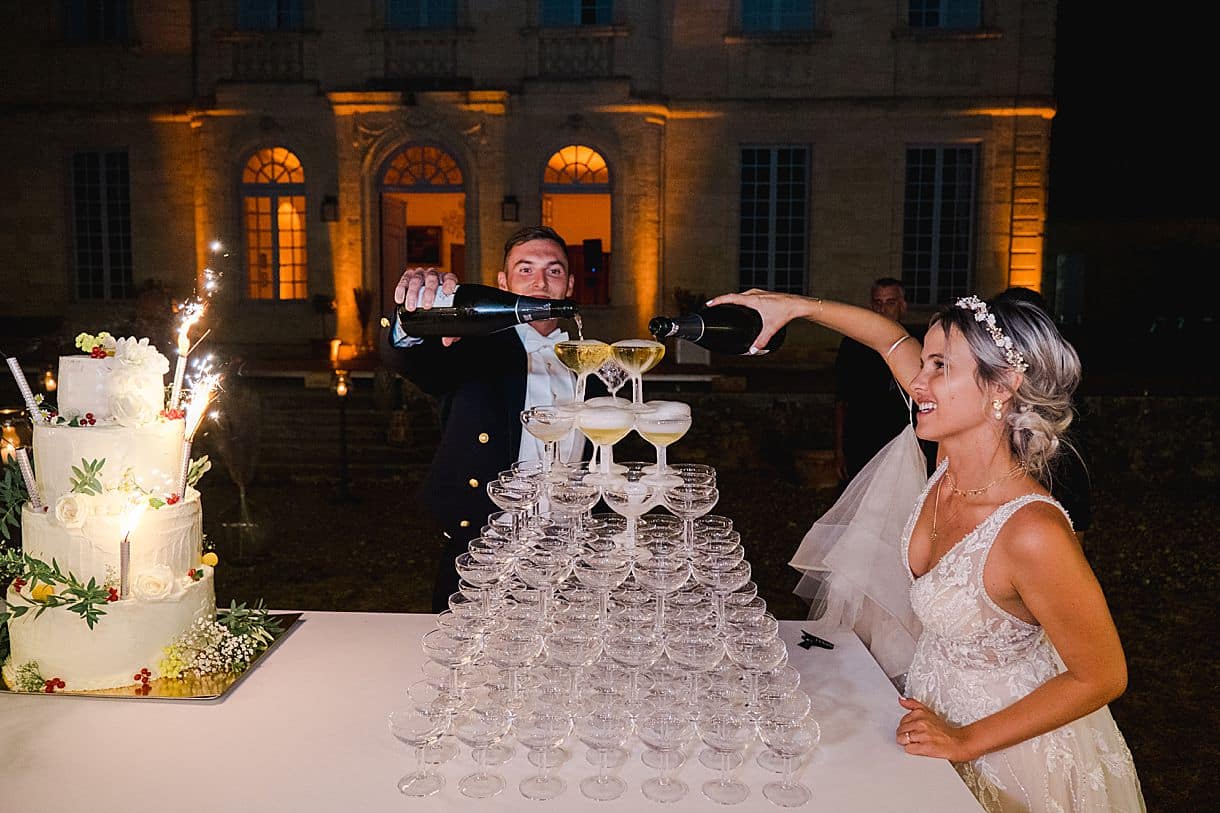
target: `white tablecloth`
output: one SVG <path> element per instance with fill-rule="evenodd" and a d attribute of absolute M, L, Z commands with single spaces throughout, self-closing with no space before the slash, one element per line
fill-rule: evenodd
<path fill-rule="evenodd" d="M 691 788 L 686 798 L 675 805 L 657 805 L 641 795 L 640 782 L 654 773 L 639 762 L 639 744 L 621 773 L 630 785 L 621 799 L 603 804 L 586 799 L 577 787 L 580 778 L 595 772 L 584 759 L 584 746 L 569 740 L 575 757 L 558 771 L 569 783 L 565 794 L 544 804 L 521 797 L 516 784 L 531 771 L 523 752 L 500 768 L 509 785 L 493 800 L 469 800 L 457 793 L 457 781 L 474 767 L 468 751 L 439 769 L 448 782 L 439 795 L 423 801 L 406 799 L 396 791 L 396 780 L 415 763 L 412 753 L 388 733 L 387 713 L 404 702 L 403 688 L 421 676 L 420 636 L 433 624 L 428 615 L 308 612 L 290 634 L 224 699 L 217 701 L 151 701 L 0 693 L 0 810 L 112 810 L 123 813 L 168 813 L 234 811 L 549 810 L 623 810 L 642 807 L 703 812 L 717 807 L 700 793 L 700 785 L 715 774 L 692 760 L 677 773 Z M 808 811 L 977 812 L 980 808 L 947 762 L 906 755 L 892 739 L 901 712 L 894 689 L 854 635 L 837 636 L 835 651 L 798 648 L 800 622 L 783 622 L 780 628 L 822 728 L 821 744 L 799 777 L 815 794 Z M 752 789 L 739 811 L 779 811 L 761 795 L 761 785 L 775 777 L 753 764 L 753 749 L 739 775 Z"/>

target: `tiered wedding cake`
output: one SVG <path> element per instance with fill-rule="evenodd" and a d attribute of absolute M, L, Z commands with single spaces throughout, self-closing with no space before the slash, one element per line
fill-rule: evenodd
<path fill-rule="evenodd" d="M 60 358 L 57 416 L 34 423 L 34 467 L 42 508 L 26 502 L 21 513 L 25 576 L 6 584 L 11 652 L 3 667 L 3 678 L 10 688 L 32 689 L 31 680 L 71 691 L 119 687 L 159 676 L 166 649 L 200 620 L 216 618 L 211 555 L 204 556 L 199 493 L 192 488 L 181 488 L 184 424 L 182 412 L 164 410 L 166 358 L 143 339 L 113 341 L 113 352 Z M 125 569 L 121 552 L 126 537 L 129 556 Z"/>

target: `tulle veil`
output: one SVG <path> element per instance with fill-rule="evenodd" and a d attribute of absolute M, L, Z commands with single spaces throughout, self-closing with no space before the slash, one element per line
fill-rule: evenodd
<path fill-rule="evenodd" d="M 927 480 L 926 461 L 911 424 L 877 453 L 846 488 L 834 505 L 812 525 L 789 564 L 803 574 L 794 592 L 811 602 L 808 627 L 813 633 L 853 629 L 895 685 L 902 686 L 922 627 L 910 606 L 910 580 L 901 557 L 900 540 L 911 512 Z"/>

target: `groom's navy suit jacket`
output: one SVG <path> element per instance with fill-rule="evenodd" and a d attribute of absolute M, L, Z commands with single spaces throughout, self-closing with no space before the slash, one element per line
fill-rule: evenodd
<path fill-rule="evenodd" d="M 381 358 L 388 369 L 406 378 L 440 401 L 441 438 L 429 472 L 419 494 L 423 506 L 452 540 L 472 539 L 496 507 L 487 496 L 485 484 L 511 465 L 518 457 L 523 428 L 519 418 L 525 402 L 528 366 L 525 350 L 515 330 L 506 330 L 484 337 L 466 337 L 445 349 L 437 338 L 425 339 L 422 344 L 403 349 L 391 345 L 388 329 L 382 331 Z M 590 395 L 600 394 L 596 377 L 589 377 Z"/>

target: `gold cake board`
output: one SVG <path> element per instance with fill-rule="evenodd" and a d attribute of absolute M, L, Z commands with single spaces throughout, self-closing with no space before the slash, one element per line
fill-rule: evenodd
<path fill-rule="evenodd" d="M 282 613 L 270 612 L 269 617 L 278 620 L 281 625 L 281 630 L 270 644 L 256 655 L 244 671 L 238 674 L 217 674 L 202 676 L 191 675 L 183 679 L 159 678 L 149 682 L 147 694 L 141 685 L 135 683 L 117 688 L 73 691 L 69 689 L 59 689 L 52 693 L 40 692 L 19 692 L 9 689 L 0 679 L 0 694 L 14 694 L 49 697 L 65 696 L 136 700 L 185 700 L 206 701 L 219 700 L 226 696 L 270 654 L 298 623 L 304 614 L 300 612 Z"/>

